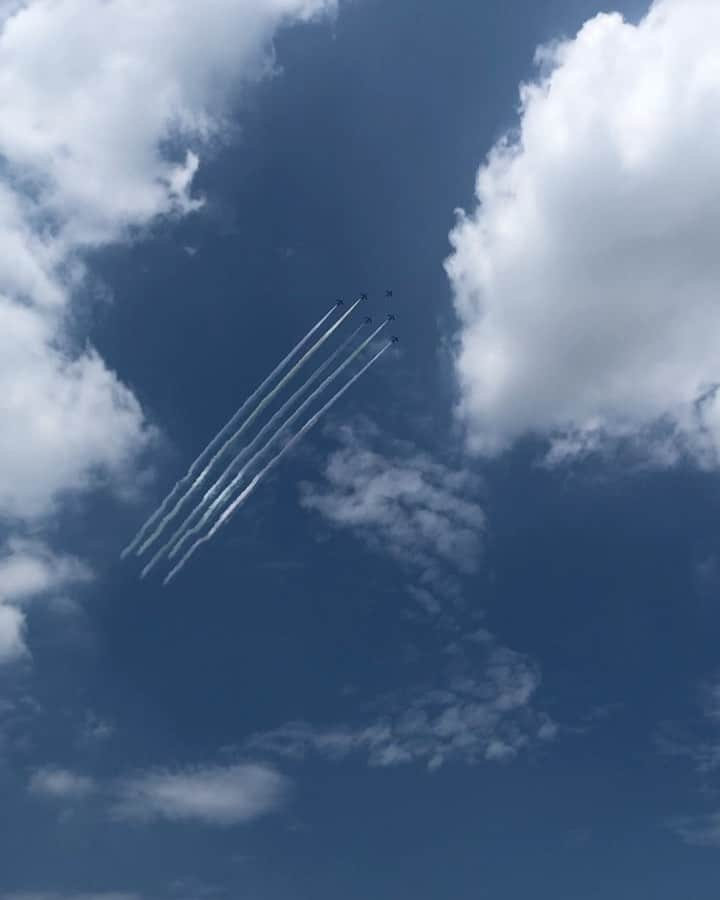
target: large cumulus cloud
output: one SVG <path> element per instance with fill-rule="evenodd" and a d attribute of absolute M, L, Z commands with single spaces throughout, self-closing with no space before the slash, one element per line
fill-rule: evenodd
<path fill-rule="evenodd" d="M 137 236 L 158 219 L 185 215 L 203 206 L 193 190 L 193 178 L 203 158 L 233 127 L 229 118 L 236 93 L 274 70 L 272 39 L 282 25 L 312 19 L 332 10 L 336 0 L 205 0 L 201 3 L 166 0 L 0 0 L 0 377 L 0 536 L 6 543 L 0 550 L 0 664 L 27 657 L 25 599 L 38 593 L 49 594 L 90 576 L 83 567 L 68 568 L 67 560 L 37 538 L 67 495 L 107 485 L 121 489 L 136 478 L 138 456 L 155 433 L 131 391 L 78 330 L 73 308 L 84 290 L 88 250 Z M 33 544 L 22 542 L 30 532 Z"/>
<path fill-rule="evenodd" d="M 461 392 L 460 409 L 476 451 L 494 454 L 528 432 L 551 438 L 553 459 L 604 446 L 617 438 L 630 439 L 654 460 L 669 463 L 686 453 L 705 464 L 715 465 L 720 444 L 720 403 L 714 388 L 720 381 L 720 254 L 716 251 L 720 223 L 720 55 L 720 6 L 713 0 L 657 0 L 637 25 L 616 14 L 601 14 L 587 22 L 575 38 L 538 51 L 539 77 L 522 88 L 519 127 L 495 146 L 477 175 L 477 209 L 461 216 L 451 236 L 454 252 L 446 264 L 461 325 L 456 363 Z"/>
<path fill-rule="evenodd" d="M 83 254 L 89 249 L 120 240 L 163 216 L 180 215 L 198 208 L 202 200 L 192 194 L 192 180 L 204 152 L 226 130 L 229 102 L 236 91 L 273 70 L 272 37 L 283 23 L 310 19 L 332 9 L 335 0 L 212 0 L 191 4 L 173 0 L 139 3 L 134 0 L 13 0 L 0 4 L 0 411 L 0 518 L 23 523 L 49 515 L 64 492 L 123 480 L 151 434 L 136 398 L 70 324 L 73 304 L 84 278 Z"/>

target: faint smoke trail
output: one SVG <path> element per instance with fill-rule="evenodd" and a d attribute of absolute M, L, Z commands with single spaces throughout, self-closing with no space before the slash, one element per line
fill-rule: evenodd
<path fill-rule="evenodd" d="M 369 325 L 369 319 L 354 330 L 350 336 L 323 362 L 273 415 L 248 445 L 243 448 L 204 495 L 201 501 L 190 513 L 168 541 L 158 550 L 143 570 L 141 577 L 145 576 L 168 551 L 171 557 L 175 555 L 178 548 L 173 546 L 203 510 L 218 494 L 227 483 L 242 462 L 256 449 L 299 398 L 311 387 L 355 339 L 362 329 Z"/>
<path fill-rule="evenodd" d="M 390 321 L 386 320 L 373 331 L 306 399 L 278 428 L 262 447 L 254 454 L 222 492 L 211 504 L 199 522 L 182 536 L 178 544 L 172 549 L 171 557 L 177 555 L 185 544 L 207 524 L 215 513 L 241 484 L 246 472 L 273 447 L 285 431 L 293 425 L 314 401 L 353 361 Z M 146 566 L 145 575 L 150 567 Z"/>
<path fill-rule="evenodd" d="M 323 407 L 311 417 L 291 439 L 266 465 L 252 480 L 236 499 L 227 507 L 208 534 L 197 540 L 190 548 L 178 563 L 166 577 L 162 584 L 166 585 L 175 577 L 198 548 L 211 539 L 249 497 L 258 485 L 279 463 L 286 454 L 303 439 L 305 435 L 318 421 L 369 368 L 393 345 L 392 339 L 372 357 L 343 387 L 339 389 Z"/>
<path fill-rule="evenodd" d="M 246 411 L 266 389 L 275 377 L 279 374 L 332 315 L 339 306 L 335 303 L 332 308 L 318 320 L 259 386 L 245 401 L 232 417 L 195 460 L 185 476 L 179 480 L 157 510 L 148 519 L 131 542 L 121 553 L 122 559 L 135 550 L 142 541 L 149 530 L 184 490 L 189 481 L 194 478 L 197 471 L 203 466 L 206 459 L 225 438 L 228 432 L 234 428 Z"/>
<path fill-rule="evenodd" d="M 216 462 L 223 456 L 226 451 L 242 434 L 287 383 L 299 370 L 324 344 L 354 310 L 362 300 L 358 298 L 350 307 L 313 345 L 283 377 L 273 389 L 261 399 L 257 406 L 234 432 L 227 438 L 219 449 L 213 455 L 187 490 L 178 500 L 170 511 L 161 520 L 155 529 L 137 551 L 138 555 L 142 555 L 160 535 L 168 524 L 200 485 L 205 481 Z"/>

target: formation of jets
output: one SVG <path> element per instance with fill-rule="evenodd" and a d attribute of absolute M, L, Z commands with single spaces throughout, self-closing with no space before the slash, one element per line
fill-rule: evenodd
<path fill-rule="evenodd" d="M 346 303 L 338 298 L 246 399 L 199 455 L 123 551 L 122 556 L 152 554 L 142 570 L 142 578 L 164 559 L 175 562 L 163 583 L 167 584 L 178 574 L 198 548 L 213 538 L 252 494 L 258 486 L 304 436 L 333 406 L 399 339 L 394 335 L 379 348 L 375 337 L 397 317 L 391 312 L 368 334 L 357 342 L 363 327 L 372 324 L 372 317 L 367 316 L 324 361 L 299 384 L 289 398 L 263 422 L 259 417 L 274 399 L 322 347 L 368 295 L 363 293 L 327 327 L 326 322 Z M 330 388 L 340 378 L 344 383 L 302 423 L 302 418 Z M 374 341 L 371 358 L 364 357 L 358 370 L 343 379 L 343 374 Z M 249 443 L 244 435 L 252 425 L 256 431 Z"/>
<path fill-rule="evenodd" d="M 389 299 L 393 298 L 393 290 L 385 290 L 385 298 Z M 341 307 L 345 305 L 345 301 L 340 297 L 336 302 L 336 306 Z M 361 293 L 359 298 L 365 302 L 368 298 L 368 293 Z"/>
<path fill-rule="evenodd" d="M 338 298 L 335 305 L 339 308 L 345 306 L 345 302 L 342 298 Z M 389 299 L 393 298 L 393 291 L 389 289 L 385 291 L 385 297 Z M 386 315 L 388 321 L 395 321 L 396 317 L 394 314 L 390 313 Z M 364 324 L 371 324 L 373 320 L 371 316 L 366 316 L 364 320 Z M 366 301 L 368 298 L 368 293 L 360 293 L 360 300 Z M 399 343 L 399 338 L 393 335 L 392 340 L 393 343 Z"/>

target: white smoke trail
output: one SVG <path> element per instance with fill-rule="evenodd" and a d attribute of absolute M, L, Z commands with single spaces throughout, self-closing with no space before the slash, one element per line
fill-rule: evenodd
<path fill-rule="evenodd" d="M 245 401 L 221 430 L 194 461 L 186 475 L 178 481 L 159 507 L 148 519 L 131 542 L 121 553 L 121 558 L 124 558 L 134 551 L 143 540 L 149 530 L 165 512 L 178 495 L 183 492 L 188 482 L 193 479 L 205 460 L 225 438 L 229 431 L 234 428 L 246 411 L 266 389 L 272 381 L 300 351 L 310 339 L 325 323 L 331 317 L 338 307 L 335 303 L 332 308 L 318 320 Z"/>
<path fill-rule="evenodd" d="M 201 545 L 209 541 L 231 517 L 234 513 L 249 497 L 258 485 L 279 463 L 282 459 L 305 435 L 318 421 L 343 395 L 393 344 L 392 339 L 374 355 L 343 387 L 339 389 L 323 407 L 311 417 L 291 439 L 266 465 L 252 480 L 236 499 L 227 507 L 208 534 L 197 540 L 163 581 L 164 586 L 168 584 L 180 571 L 190 558 Z"/>
<path fill-rule="evenodd" d="M 141 577 L 145 577 L 168 550 L 170 557 L 175 555 L 178 548 L 174 546 L 193 522 L 224 487 L 242 462 L 255 450 L 294 404 L 322 375 L 355 339 L 361 330 L 369 324 L 369 320 L 356 328 L 348 338 L 322 363 L 273 415 L 248 445 L 241 450 L 204 495 L 201 501 L 190 513 L 169 539 L 154 555 L 142 571 Z"/>
<path fill-rule="evenodd" d="M 214 514 L 241 484 L 247 471 L 272 448 L 286 430 L 292 426 L 312 403 L 333 381 L 339 377 L 342 373 L 388 323 L 387 319 L 373 331 L 306 399 L 289 418 L 282 422 L 275 432 L 268 440 L 249 460 L 220 494 L 211 504 L 199 522 L 183 535 L 170 554 L 172 558 L 180 552 L 183 546 L 208 523 Z M 148 567 L 142 572 L 147 575 Z"/>
<path fill-rule="evenodd" d="M 169 522 L 175 517 L 182 507 L 209 475 L 216 462 L 223 456 L 226 451 L 242 434 L 287 383 L 299 370 L 321 347 L 342 324 L 361 301 L 362 298 L 355 301 L 350 307 L 313 345 L 283 377 L 273 389 L 261 399 L 257 406 L 242 423 L 224 442 L 207 463 L 191 485 L 175 504 L 173 508 L 163 517 L 155 529 L 139 548 L 136 553 L 141 556 L 161 534 Z"/>

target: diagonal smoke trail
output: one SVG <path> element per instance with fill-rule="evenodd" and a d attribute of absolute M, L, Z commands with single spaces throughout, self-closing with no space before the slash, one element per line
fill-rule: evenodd
<path fill-rule="evenodd" d="M 232 503 L 224 511 L 208 534 L 197 540 L 190 548 L 178 563 L 166 577 L 163 584 L 167 585 L 178 573 L 198 548 L 211 539 L 249 497 L 258 485 L 279 463 L 282 459 L 305 435 L 318 421 L 368 369 L 395 343 L 391 340 L 380 349 L 344 386 L 340 388 L 320 410 L 313 415 L 291 439 L 254 477 L 248 485 Z"/>
<path fill-rule="evenodd" d="M 344 314 L 329 328 L 322 335 L 291 369 L 287 372 L 273 389 L 263 397 L 255 408 L 236 430 L 228 437 L 207 463 L 191 485 L 175 504 L 173 508 L 162 518 L 156 528 L 137 550 L 138 555 L 142 555 L 161 534 L 167 525 L 175 516 L 200 485 L 205 481 L 216 462 L 223 456 L 226 451 L 242 434 L 287 383 L 300 369 L 322 346 L 341 325 L 361 301 L 361 298 L 354 302 Z"/>
<path fill-rule="evenodd" d="M 318 320 L 247 399 L 210 443 L 206 447 L 192 464 L 187 474 L 179 480 L 157 510 L 151 515 L 128 546 L 122 552 L 121 557 L 124 558 L 136 549 L 147 533 L 183 491 L 188 482 L 192 479 L 208 457 L 225 438 L 249 408 L 266 389 L 272 381 L 300 351 L 310 339 L 325 323 L 332 315 L 338 307 L 335 303 L 332 308 Z"/>
<path fill-rule="evenodd" d="M 176 544 L 183 534 L 226 485 L 240 464 L 254 452 L 297 401 L 347 349 L 359 334 L 369 323 L 369 319 L 354 330 L 350 336 L 321 364 L 275 413 L 250 442 L 241 450 L 204 495 L 201 501 L 189 514 L 169 539 L 155 554 L 143 570 L 142 577 L 144 577 L 168 551 L 171 558 L 177 551 Z"/>
<path fill-rule="evenodd" d="M 195 535 L 199 534 L 202 529 L 211 519 L 214 513 L 223 506 L 225 502 L 241 484 L 247 471 L 272 448 L 286 431 L 294 424 L 313 402 L 353 361 L 390 321 L 386 320 L 373 331 L 303 402 L 277 429 L 261 448 L 253 455 L 211 504 L 198 523 L 185 533 L 170 554 L 172 558 L 180 552 L 183 546 Z M 150 563 L 143 571 L 142 576 L 146 575 L 150 568 Z"/>

